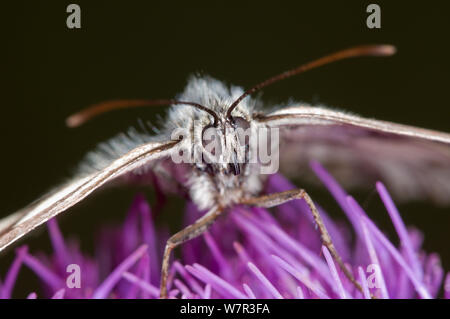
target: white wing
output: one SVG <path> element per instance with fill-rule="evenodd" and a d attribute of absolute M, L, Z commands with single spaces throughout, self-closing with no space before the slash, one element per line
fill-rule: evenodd
<path fill-rule="evenodd" d="M 306 106 L 296 106 L 283 109 L 270 114 L 258 117 L 257 121 L 262 125 L 280 128 L 280 165 L 282 170 L 288 174 L 307 177 L 310 170 L 308 166 L 311 160 L 319 161 L 347 186 L 372 186 L 372 180 L 378 179 L 386 183 L 399 199 L 413 199 L 430 198 L 441 203 L 450 202 L 450 134 L 382 121 L 368 119 L 328 109 Z"/>
<path fill-rule="evenodd" d="M 87 176 L 75 180 L 56 190 L 50 194 L 33 203 L 29 206 L 5 218 L 0 221 L 0 251 L 38 226 L 44 223 L 53 217 L 69 208 L 82 200 L 91 193 L 107 183 L 134 171 L 155 163 L 155 161 L 168 157 L 175 148 L 177 141 L 172 141 L 165 143 L 147 143 L 137 147 L 115 160 L 104 168 Z"/>

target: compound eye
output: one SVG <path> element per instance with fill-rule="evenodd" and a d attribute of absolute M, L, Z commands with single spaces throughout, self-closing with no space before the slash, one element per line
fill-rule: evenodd
<path fill-rule="evenodd" d="M 239 127 L 245 130 L 249 128 L 250 127 L 250 123 L 242 117 L 237 116 L 232 118 L 232 122 L 235 126 L 237 128 Z"/>
<path fill-rule="evenodd" d="M 250 123 L 243 118 L 241 117 L 232 117 L 232 122 L 234 126 L 238 136 L 239 141 L 241 145 L 242 146 L 247 145 L 249 144 L 250 134 Z"/>
<path fill-rule="evenodd" d="M 220 138 L 218 129 L 212 125 L 207 125 L 209 126 L 205 126 L 202 132 L 202 144 L 204 149 L 209 153 L 216 156 L 220 156 L 222 152 Z"/>

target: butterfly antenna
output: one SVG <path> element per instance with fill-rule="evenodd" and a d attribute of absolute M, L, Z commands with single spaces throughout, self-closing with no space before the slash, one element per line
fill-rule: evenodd
<path fill-rule="evenodd" d="M 113 110 L 120 109 L 139 107 L 149 106 L 170 105 L 177 105 L 182 104 L 189 105 L 198 109 L 206 112 L 213 116 L 214 120 L 214 126 L 218 125 L 219 119 L 217 114 L 213 111 L 197 103 L 191 102 L 181 101 L 169 99 L 159 99 L 157 100 L 115 100 L 103 102 L 91 106 L 85 109 L 70 116 L 66 120 L 66 125 L 72 128 L 77 127 L 83 124 L 93 118 L 101 114 L 106 113 Z"/>
<path fill-rule="evenodd" d="M 349 58 L 367 56 L 390 56 L 396 53 L 396 48 L 391 45 L 366 45 L 362 46 L 358 46 L 336 52 L 287 71 L 284 72 L 259 83 L 243 93 L 239 98 L 234 101 L 227 111 L 226 117 L 231 119 L 231 113 L 243 99 L 267 86 L 279 81 L 318 67 L 341 60 Z"/>

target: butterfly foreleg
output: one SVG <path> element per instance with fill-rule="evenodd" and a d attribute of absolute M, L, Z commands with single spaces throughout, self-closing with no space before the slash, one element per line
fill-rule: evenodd
<path fill-rule="evenodd" d="M 160 297 L 163 298 L 167 298 L 167 284 L 169 269 L 169 261 L 171 254 L 172 250 L 179 245 L 200 235 L 206 231 L 209 227 L 217 218 L 223 211 L 223 209 L 217 207 L 213 208 L 191 225 L 188 226 L 182 230 L 170 237 L 166 244 L 163 257 L 162 263 L 161 274 Z"/>
<path fill-rule="evenodd" d="M 242 204 L 270 208 L 295 199 L 303 199 L 309 207 L 316 225 L 320 233 L 322 243 L 327 248 L 342 270 L 347 278 L 348 278 L 359 291 L 363 292 L 361 285 L 355 278 L 350 270 L 345 265 L 342 259 L 335 248 L 330 236 L 318 211 L 314 203 L 304 189 L 297 189 L 256 197 L 248 198 L 241 201 Z"/>

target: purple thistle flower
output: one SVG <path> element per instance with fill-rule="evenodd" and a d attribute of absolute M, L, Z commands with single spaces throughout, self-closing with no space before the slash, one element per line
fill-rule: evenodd
<path fill-rule="evenodd" d="M 239 206 L 232 208 L 227 216 L 216 223 L 204 235 L 181 246 L 181 258 L 173 262 L 169 278 L 169 298 L 372 298 L 436 298 L 444 285 L 444 298 L 450 298 L 450 274 L 445 275 L 437 254 L 427 254 L 421 250 L 422 237 L 418 231 L 405 226 L 396 207 L 383 184 L 378 181 L 376 188 L 400 240 L 400 246 L 396 247 L 371 220 L 355 200 L 345 192 L 323 167 L 316 163 L 312 163 L 312 169 L 333 196 L 350 222 L 355 239 L 350 238 L 348 226 L 335 222 L 319 207 L 322 216 L 338 251 L 363 288 L 363 293 L 357 290 L 342 273 L 327 249 L 323 247 L 307 206 L 302 200 L 295 200 L 275 208 L 273 214 L 265 209 Z M 95 258 L 83 253 L 75 242 L 65 240 L 54 218 L 47 223 L 53 251 L 51 255 L 31 254 L 25 245 L 17 249 L 15 258 L 0 284 L 0 298 L 10 298 L 18 279 L 21 267 L 26 266 L 36 274 L 43 286 L 39 293 L 31 291 L 26 298 L 155 298 L 159 297 L 160 264 L 165 242 L 169 233 L 164 229 L 155 229 L 151 208 L 142 195 L 136 195 L 125 221 L 120 227 L 102 229 Z M 280 175 L 269 176 L 265 192 L 270 193 L 296 188 Z M 203 214 L 192 203 L 186 202 L 185 223 L 189 224 Z M 79 287 L 73 287 L 67 265 L 77 265 L 80 271 Z"/>

